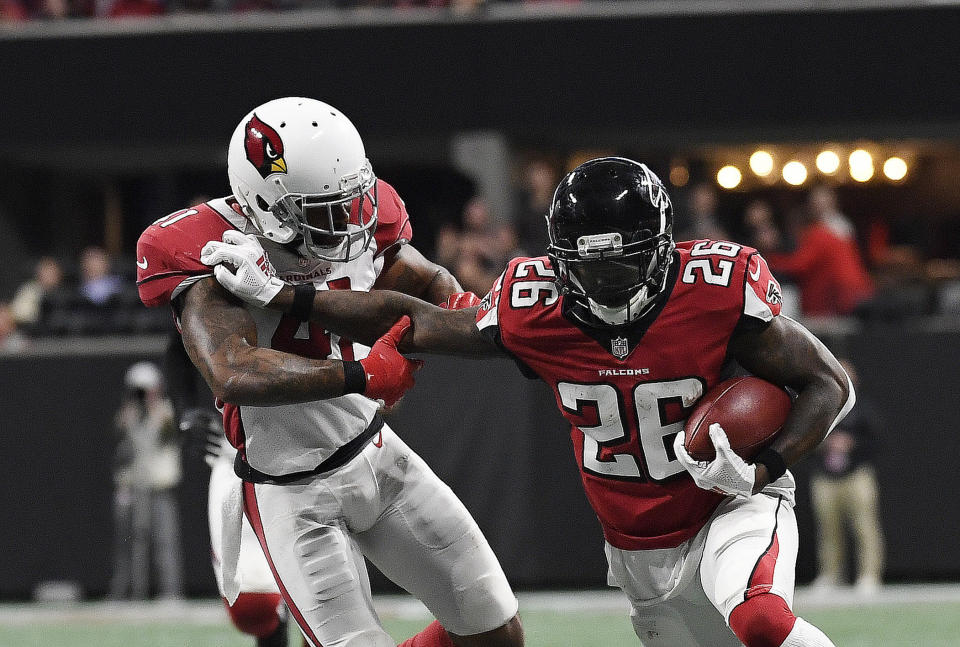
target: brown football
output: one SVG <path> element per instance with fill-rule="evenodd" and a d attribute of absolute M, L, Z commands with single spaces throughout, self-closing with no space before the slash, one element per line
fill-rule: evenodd
<path fill-rule="evenodd" d="M 697 461 L 712 461 L 716 455 L 708 430 L 711 424 L 719 423 L 726 433 L 732 449 L 745 460 L 750 460 L 762 449 L 770 444 L 779 433 L 793 405 L 790 396 L 783 388 L 756 377 L 745 376 L 726 380 L 711 388 L 699 401 L 685 423 L 684 448 Z"/>

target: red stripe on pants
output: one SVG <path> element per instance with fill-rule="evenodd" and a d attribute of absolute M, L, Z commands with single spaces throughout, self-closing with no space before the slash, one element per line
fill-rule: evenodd
<path fill-rule="evenodd" d="M 243 504 L 246 515 L 258 539 L 280 591 L 287 605 L 290 612 L 305 635 L 315 647 L 322 647 L 321 643 L 314 634 L 301 613 L 294 603 L 277 572 L 270 552 L 268 548 L 256 499 L 255 484 L 247 482 L 243 482 Z"/>
<path fill-rule="evenodd" d="M 770 545 L 760 558 L 755 566 L 748 583 L 744 598 L 745 600 L 757 595 L 770 592 L 772 588 L 775 568 L 779 552 L 779 541 L 775 531 Z"/>

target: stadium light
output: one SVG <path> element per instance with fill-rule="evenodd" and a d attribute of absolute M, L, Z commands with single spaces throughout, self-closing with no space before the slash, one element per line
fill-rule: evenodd
<path fill-rule="evenodd" d="M 883 165 L 883 172 L 886 177 L 893 181 L 900 181 L 907 175 L 908 167 L 906 161 L 899 157 L 893 156 L 885 161 Z"/>
<path fill-rule="evenodd" d="M 730 165 L 726 165 L 717 172 L 717 182 L 723 189 L 732 189 L 738 186 L 742 179 L 742 173 L 737 167 Z"/>
<path fill-rule="evenodd" d="M 804 164 L 797 160 L 793 160 L 786 163 L 782 170 L 782 178 L 789 184 L 795 186 L 801 185 L 806 181 L 808 173 Z"/>
<path fill-rule="evenodd" d="M 675 164 L 671 166 L 669 174 L 669 179 L 672 185 L 676 187 L 684 187 L 689 181 L 690 177 L 689 170 L 686 165 L 680 164 Z"/>
<path fill-rule="evenodd" d="M 867 150 L 858 149 L 850 153 L 849 158 L 849 170 L 851 178 L 858 182 L 866 182 L 872 178 L 874 174 L 873 158 Z"/>
<path fill-rule="evenodd" d="M 821 172 L 827 175 L 832 175 L 838 170 L 840 163 L 840 159 L 836 152 L 829 150 L 824 150 L 818 154 L 815 161 L 817 169 Z"/>
<path fill-rule="evenodd" d="M 754 174 L 760 177 L 766 177 L 772 172 L 774 163 L 773 157 L 769 152 L 762 150 L 757 150 L 749 157 L 749 165 Z"/>

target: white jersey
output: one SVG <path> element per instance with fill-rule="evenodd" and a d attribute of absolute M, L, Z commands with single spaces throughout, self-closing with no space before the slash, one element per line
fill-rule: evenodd
<path fill-rule="evenodd" d="M 225 433 L 253 469 L 275 476 L 313 469 L 370 426 L 378 409 L 378 403 L 357 393 L 330 399 L 270 407 L 223 405 Z M 211 275 L 211 269 L 199 262 L 199 252 L 207 241 L 221 238 L 223 231 L 234 229 L 249 233 L 257 233 L 232 198 L 220 198 L 162 218 L 145 231 L 138 244 L 139 285 L 142 300 L 149 306 L 169 302 L 198 280 Z M 402 202 L 390 185 L 378 180 L 378 224 L 374 239 L 360 257 L 345 264 L 301 257 L 293 250 L 261 237 L 262 244 L 280 279 L 292 283 L 311 283 L 319 290 L 330 289 L 371 290 L 383 266 L 383 251 L 411 239 L 409 217 Z M 246 305 L 256 323 L 258 345 L 316 359 L 358 360 L 367 356 L 370 348 L 327 332 L 321 325 L 300 321 L 287 314 Z"/>
<path fill-rule="evenodd" d="M 372 421 L 379 407 L 376 402 L 360 394 L 349 394 L 337 398 L 285 405 L 264 407 L 244 405 L 240 409 L 238 422 L 243 428 L 227 431 L 243 434 L 246 461 L 256 469 L 271 476 L 313 469 L 365 429 Z M 359 258 L 346 263 L 336 263 L 315 259 L 308 260 L 269 239 L 259 238 L 279 279 L 292 284 L 312 283 L 317 290 L 342 289 L 370 291 L 383 266 L 383 257 L 378 255 L 375 239 Z M 247 308 L 256 322 L 258 345 L 316 358 L 358 360 L 366 357 L 371 348 L 328 332 L 316 324 L 298 321 L 289 315 L 247 304 Z M 256 233 L 249 221 L 235 212 L 223 199 L 208 203 L 245 233 Z"/>

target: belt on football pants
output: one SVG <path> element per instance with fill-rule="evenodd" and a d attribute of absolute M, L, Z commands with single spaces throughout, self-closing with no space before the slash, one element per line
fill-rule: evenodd
<path fill-rule="evenodd" d="M 371 439 L 380 432 L 384 424 L 382 416 L 378 412 L 363 432 L 339 448 L 329 457 L 313 469 L 274 476 L 261 472 L 250 466 L 239 451 L 234 462 L 234 472 L 244 481 L 255 483 L 261 483 L 281 485 L 291 483 L 309 477 L 332 471 L 346 464 L 360 453 Z"/>

